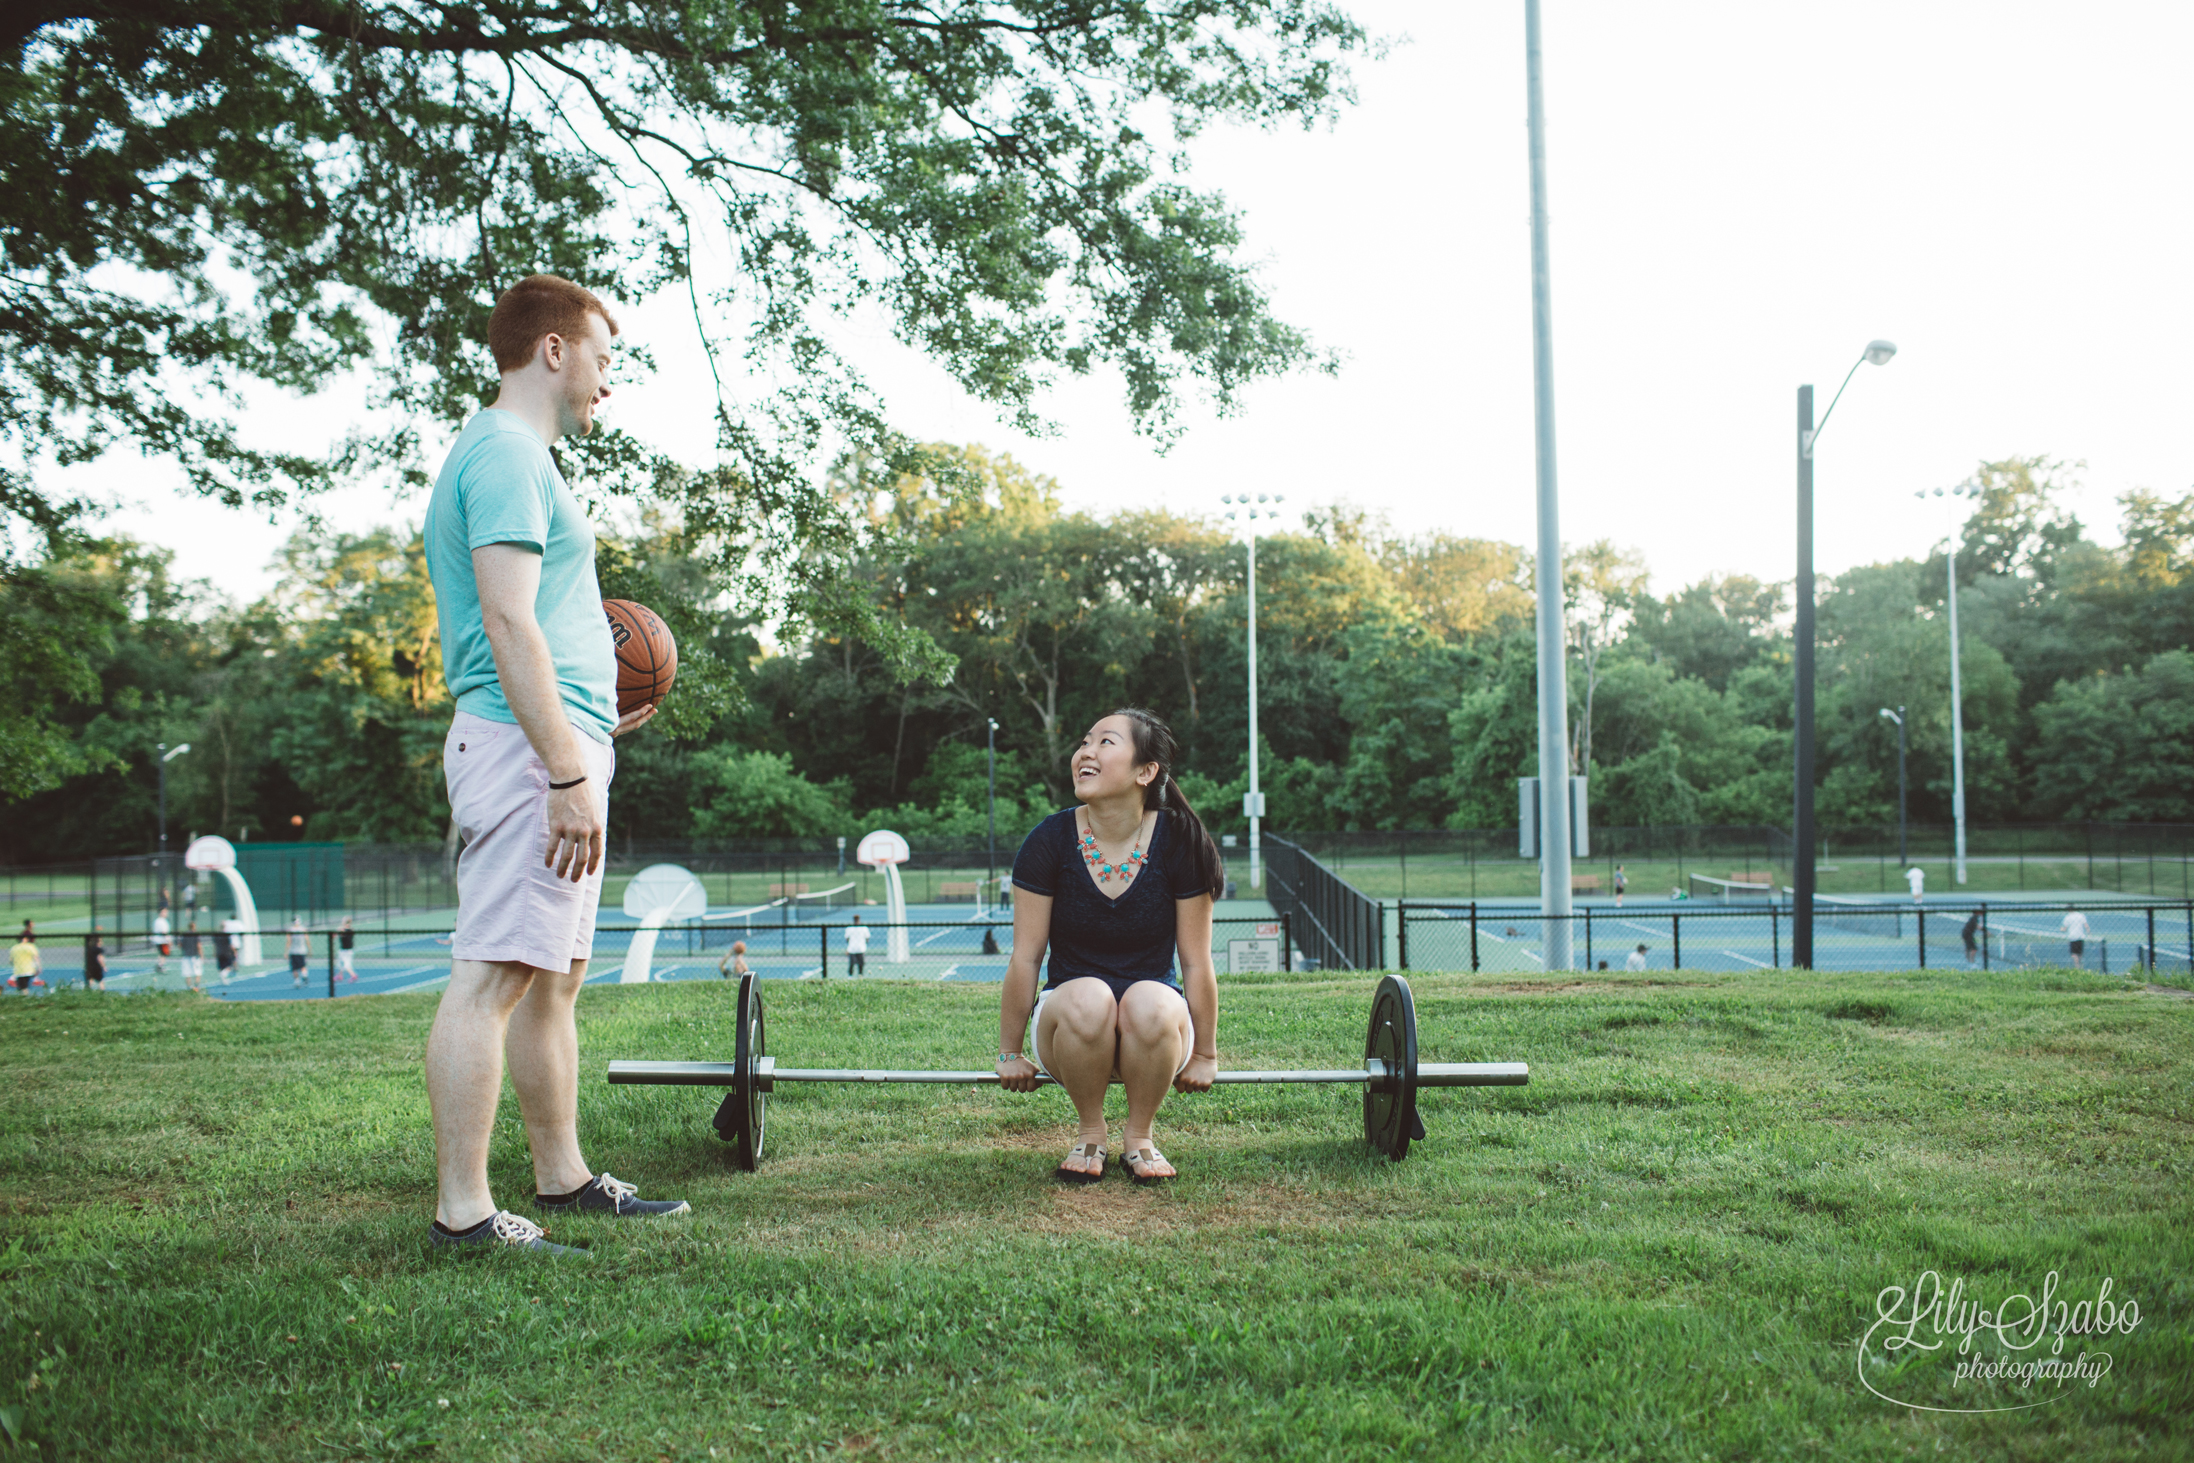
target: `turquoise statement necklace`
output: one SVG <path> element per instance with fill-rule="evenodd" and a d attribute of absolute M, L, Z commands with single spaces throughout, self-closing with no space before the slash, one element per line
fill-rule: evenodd
<path fill-rule="evenodd" d="M 1123 883 L 1131 881 L 1144 862 L 1140 824 L 1132 850 L 1122 862 L 1108 863 L 1104 860 L 1093 831 L 1085 828 L 1081 833 L 1081 850 L 1086 862 L 1093 868 L 1100 883 L 1107 883 L 1115 875 L 1121 876 Z"/>

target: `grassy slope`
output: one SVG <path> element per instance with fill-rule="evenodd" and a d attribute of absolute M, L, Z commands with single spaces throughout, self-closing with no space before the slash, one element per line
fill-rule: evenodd
<path fill-rule="evenodd" d="M 658 1227 L 557 1226 L 597 1251 L 587 1264 L 429 1257 L 430 1143 L 417 1067 L 432 996 L 228 1007 L 173 996 L 0 1001 L 0 1062 L 18 1097 L 0 1113 L 0 1404 L 19 1409 L 26 1457 L 1135 1457 L 1625 1457 L 2185 1456 L 2190 1431 L 2194 1005 L 2092 976 L 1930 976 L 1606 978 L 1587 984 L 1415 976 L 1428 1060 L 1529 1059 L 1530 1089 L 1428 1095 L 1429 1141 L 1398 1167 L 1366 1154 L 1352 1091 L 1233 1091 L 1178 1101 L 1160 1137 L 1186 1176 L 1167 1188 L 1056 1189 L 1044 1175 L 1068 1140 L 1065 1098 L 950 1089 L 810 1090 L 778 1099 L 763 1173 L 728 1173 L 706 1124 L 712 1093 L 602 1084 L 612 1055 L 715 1056 L 728 1050 L 728 987 L 589 990 L 582 1003 L 582 1124 L 595 1162 L 700 1211 Z M 2058 1269 L 2083 1288 L 2109 1275 L 2144 1314 L 2106 1381 L 2034 1411 L 1970 1419 L 1888 1407 L 1857 1386 L 1852 1349 L 1881 1288 L 1932 1266 L 2002 1292 Z M 768 988 L 774 1052 L 806 1063 L 979 1065 L 995 1033 L 996 988 L 834 984 Z M 1360 1049 L 1368 977 L 1230 982 L 1221 1045 L 1230 1066 L 1340 1063 Z M 515 1105 L 506 1101 L 493 1170 L 506 1204 L 530 1189 Z"/>

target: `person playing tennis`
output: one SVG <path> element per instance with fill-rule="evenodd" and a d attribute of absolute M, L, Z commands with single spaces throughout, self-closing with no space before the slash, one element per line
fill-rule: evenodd
<path fill-rule="evenodd" d="M 1078 806 L 1047 817 L 1026 838 L 1013 864 L 1014 939 L 1002 996 L 999 1077 L 1007 1090 L 1032 1092 L 1041 1072 L 1064 1086 L 1080 1117 L 1078 1138 L 1054 1176 L 1064 1183 L 1094 1183 L 1105 1175 L 1108 1130 L 1103 1106 L 1110 1079 L 1124 1083 L 1128 1104 L 1123 1161 L 1134 1183 L 1157 1183 L 1177 1172 L 1153 1143 L 1153 1122 L 1169 1085 L 1182 1092 L 1207 1091 L 1216 1073 L 1216 980 L 1211 950 L 1214 900 L 1224 881 L 1218 849 L 1173 777 L 1178 745 L 1163 721 L 1132 707 L 1106 716 L 1089 729 L 1070 765 Z M 1033 1014 L 1036 1061 L 1027 1060 L 1022 1047 Z M 1048 979 L 1039 992 L 1037 977 L 1048 946 Z"/>

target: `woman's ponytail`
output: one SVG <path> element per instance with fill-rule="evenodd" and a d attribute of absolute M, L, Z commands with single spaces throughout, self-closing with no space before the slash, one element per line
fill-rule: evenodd
<path fill-rule="evenodd" d="M 1159 773 L 1145 789 L 1144 807 L 1173 813 L 1188 851 L 1193 879 L 1216 899 L 1224 896 L 1224 870 L 1217 844 L 1174 777 L 1173 770 L 1179 747 L 1170 729 L 1152 713 L 1138 708 L 1123 708 L 1112 713 L 1129 720 L 1134 729 L 1135 764 L 1158 763 Z"/>

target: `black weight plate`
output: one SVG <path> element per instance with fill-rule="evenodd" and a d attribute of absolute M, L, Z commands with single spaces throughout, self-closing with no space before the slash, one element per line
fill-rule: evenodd
<path fill-rule="evenodd" d="M 736 1029 L 734 1083 L 715 1114 L 714 1125 L 720 1137 L 732 1146 L 732 1160 L 737 1167 L 751 1172 L 757 1168 L 765 1144 L 767 1095 L 754 1080 L 755 1063 L 767 1053 L 762 1007 L 754 973 L 741 976 L 735 1006 Z"/>
<path fill-rule="evenodd" d="M 1417 1064 L 1417 1035 L 1412 996 L 1405 980 L 1389 974 L 1376 989 L 1365 1045 L 1365 1059 L 1379 1058 L 1390 1075 L 1386 1081 L 1367 1085 L 1363 1100 L 1366 1142 L 1396 1162 L 1406 1159 L 1411 1138 L 1424 1135 L 1416 1110 Z"/>

